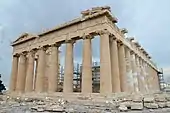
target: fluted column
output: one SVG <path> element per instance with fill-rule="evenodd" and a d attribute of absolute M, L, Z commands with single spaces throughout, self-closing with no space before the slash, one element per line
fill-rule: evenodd
<path fill-rule="evenodd" d="M 120 83 L 119 68 L 118 53 L 118 47 L 116 38 L 113 36 L 111 37 L 110 38 L 110 42 L 111 46 L 110 47 L 111 51 L 110 49 L 111 53 L 111 62 L 112 76 L 112 89 L 114 93 L 119 92 L 121 92 Z"/>
<path fill-rule="evenodd" d="M 38 59 L 38 65 L 37 70 L 36 83 L 35 92 L 38 92 L 39 93 L 44 91 L 44 84 L 45 72 L 46 60 L 45 55 L 46 57 L 46 51 L 45 53 L 46 49 L 45 47 L 41 47 L 38 51 L 39 56 Z"/>
<path fill-rule="evenodd" d="M 126 69 L 125 54 L 125 49 L 123 44 L 121 43 L 120 43 L 118 51 L 119 61 L 119 68 L 120 78 L 121 90 L 122 92 L 126 92 L 127 90 L 127 82 L 126 79 L 127 81 L 126 73 Z"/>
<path fill-rule="evenodd" d="M 131 53 L 131 58 L 132 72 L 134 85 L 134 90 L 135 92 L 139 92 L 138 84 L 137 73 L 136 59 L 134 52 Z"/>
<path fill-rule="evenodd" d="M 24 92 L 25 87 L 26 73 L 26 54 L 25 53 L 21 53 L 19 58 L 18 69 L 17 84 L 16 91 L 21 93 Z"/>
<path fill-rule="evenodd" d="M 74 41 L 72 40 L 66 40 L 66 48 L 65 61 L 64 76 L 64 85 L 63 89 L 64 93 L 69 93 L 73 92 L 73 72 L 74 68 L 73 59 L 73 47 Z"/>
<path fill-rule="evenodd" d="M 142 59 L 139 57 L 139 61 L 140 73 L 140 77 L 139 75 L 141 82 L 141 92 L 146 92 L 146 86 L 147 88 L 146 84 L 147 85 L 145 82 L 145 75 L 143 65 Z"/>
<path fill-rule="evenodd" d="M 17 74 L 18 70 L 18 56 L 16 55 L 13 56 L 12 65 L 11 75 L 10 84 L 10 89 L 9 87 L 10 92 L 12 92 L 16 90 Z"/>
<path fill-rule="evenodd" d="M 112 93 L 112 78 L 111 63 L 110 49 L 109 40 L 109 35 L 108 31 L 104 30 L 100 32 L 100 93 Z"/>
<path fill-rule="evenodd" d="M 83 56 L 82 71 L 82 93 L 92 93 L 92 53 L 91 40 L 92 36 L 84 36 L 83 39 Z"/>
<path fill-rule="evenodd" d="M 141 61 L 143 72 L 144 86 L 146 92 L 148 92 L 148 85 L 147 78 L 148 80 L 147 76 L 146 65 L 145 61 L 141 59 Z"/>
<path fill-rule="evenodd" d="M 30 51 L 28 54 L 28 62 L 27 67 L 28 65 L 27 69 L 26 76 L 25 92 L 32 92 L 33 90 L 33 82 L 34 68 L 34 53 L 35 55 L 34 51 Z"/>
<path fill-rule="evenodd" d="M 49 73 L 48 77 L 49 75 L 48 80 L 48 91 L 51 92 L 56 92 L 58 87 L 58 76 L 59 72 L 58 74 L 59 70 L 59 66 L 58 57 L 59 49 L 59 45 L 55 44 L 51 46 L 51 52 L 49 64 L 50 68 L 49 66 Z"/>
<path fill-rule="evenodd" d="M 125 49 L 126 63 L 126 71 L 127 81 L 126 79 L 127 83 L 128 92 L 133 92 L 134 90 L 134 85 L 132 71 L 131 60 L 130 49 L 126 47 Z"/>
<path fill-rule="evenodd" d="M 136 58 L 137 74 L 138 83 L 139 91 L 141 92 L 142 91 L 142 87 L 141 76 L 141 72 L 139 62 L 139 58 L 137 54 L 135 58 Z"/>

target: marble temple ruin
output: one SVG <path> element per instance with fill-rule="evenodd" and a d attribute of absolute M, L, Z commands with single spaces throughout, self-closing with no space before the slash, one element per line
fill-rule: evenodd
<path fill-rule="evenodd" d="M 73 64 L 74 60 L 73 55 L 73 47 L 77 40 L 83 40 L 82 72 L 81 83 L 81 94 L 89 93 L 93 93 L 92 88 L 92 46 L 91 41 L 96 36 L 100 36 L 100 45 L 97 46 L 100 50 L 100 89 L 99 93 L 103 94 L 107 94 L 121 92 L 141 92 L 158 91 L 160 90 L 158 74 L 159 70 L 152 60 L 150 56 L 139 43 L 132 38 L 134 37 L 126 38 L 125 35 L 128 31 L 125 29 L 119 29 L 116 24 L 118 21 L 116 17 L 111 14 L 110 6 L 103 7 L 95 7 L 89 10 L 83 11 L 81 12 L 82 16 L 81 17 L 65 23 L 58 26 L 54 29 L 46 31 L 40 34 L 35 35 L 27 33 L 25 33 L 12 43 L 13 51 L 13 58 L 11 75 L 9 91 L 11 92 L 28 93 L 33 92 L 37 93 L 41 93 L 45 92 L 50 93 L 58 92 L 58 88 L 59 84 L 57 79 L 59 75 L 59 49 L 62 44 L 66 45 L 65 57 L 64 74 L 63 89 L 63 93 L 73 93 L 73 70 L 74 66 Z M 46 58 L 47 50 L 49 55 L 49 65 L 48 74 L 46 71 Z M 46 88 L 45 76 L 48 75 L 47 88 Z"/>

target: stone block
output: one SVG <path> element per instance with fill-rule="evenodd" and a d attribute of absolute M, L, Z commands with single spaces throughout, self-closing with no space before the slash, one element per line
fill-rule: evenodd
<path fill-rule="evenodd" d="M 143 101 L 143 98 L 141 97 L 134 97 L 133 100 L 133 102 L 138 102 L 138 103 Z"/>
<path fill-rule="evenodd" d="M 157 109 L 158 108 L 158 104 L 154 103 L 144 103 L 144 107 L 151 109 Z"/>
<path fill-rule="evenodd" d="M 119 111 L 123 111 L 122 112 L 128 111 L 128 108 L 124 105 L 122 104 L 118 107 Z"/>
<path fill-rule="evenodd" d="M 163 108 L 166 107 L 166 102 L 159 102 L 157 103 L 159 107 L 159 108 Z"/>
<path fill-rule="evenodd" d="M 155 101 L 158 102 L 165 102 L 166 101 L 165 97 L 155 97 Z"/>
<path fill-rule="evenodd" d="M 135 102 L 131 103 L 131 109 L 134 110 L 142 110 L 143 108 L 143 103 L 133 103 Z"/>
<path fill-rule="evenodd" d="M 166 102 L 166 107 L 169 107 L 170 109 L 170 101 Z"/>
<path fill-rule="evenodd" d="M 154 97 L 144 97 L 144 103 L 153 103 L 154 101 Z"/>

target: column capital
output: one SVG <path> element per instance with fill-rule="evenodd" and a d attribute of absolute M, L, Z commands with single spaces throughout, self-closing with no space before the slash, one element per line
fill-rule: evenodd
<path fill-rule="evenodd" d="M 92 34 L 86 34 L 84 33 L 82 37 L 83 40 L 87 39 L 91 39 L 94 38 Z"/>
<path fill-rule="evenodd" d="M 106 29 L 97 31 L 96 30 L 97 34 L 101 35 L 108 34 L 110 37 L 111 33 Z"/>
<path fill-rule="evenodd" d="M 46 45 L 39 47 L 38 50 L 42 50 L 46 51 L 50 45 Z"/>
<path fill-rule="evenodd" d="M 13 57 L 19 57 L 21 55 L 19 53 L 15 53 L 14 55 L 13 53 Z"/>
<path fill-rule="evenodd" d="M 76 41 L 72 39 L 67 39 L 66 38 L 65 43 L 70 43 L 74 44 Z"/>
<path fill-rule="evenodd" d="M 110 41 L 116 40 L 117 41 L 118 41 L 116 37 L 115 36 L 111 34 L 110 37 Z"/>
<path fill-rule="evenodd" d="M 28 51 L 24 51 L 18 54 L 20 56 L 26 56 L 28 53 Z"/>
<path fill-rule="evenodd" d="M 50 47 L 60 47 L 61 45 L 61 43 L 53 43 L 55 44 L 51 44 Z"/>

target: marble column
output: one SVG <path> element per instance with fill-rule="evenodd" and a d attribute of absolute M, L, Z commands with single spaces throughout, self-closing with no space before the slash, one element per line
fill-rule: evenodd
<path fill-rule="evenodd" d="M 135 92 L 139 92 L 138 84 L 137 73 L 137 69 L 136 62 L 135 58 L 136 60 L 135 53 L 133 52 L 131 52 L 131 59 L 132 73 L 133 77 L 134 89 Z"/>
<path fill-rule="evenodd" d="M 140 93 L 142 91 L 142 87 L 141 76 L 141 72 L 139 62 L 139 56 L 137 55 L 135 56 L 136 60 L 137 73 L 138 85 Z"/>
<path fill-rule="evenodd" d="M 12 92 L 16 90 L 17 74 L 18 70 L 18 55 L 13 55 L 12 66 L 11 74 L 10 85 L 10 89 L 9 87 L 10 92 Z"/>
<path fill-rule="evenodd" d="M 125 54 L 125 48 L 123 44 L 121 43 L 120 43 L 118 51 L 119 61 L 119 69 L 120 77 L 121 91 L 123 92 L 127 92 L 127 82 L 126 79 L 127 81 L 126 73 L 126 69 Z"/>
<path fill-rule="evenodd" d="M 134 85 L 132 72 L 131 59 L 130 49 L 127 47 L 125 49 L 126 63 L 126 71 L 127 81 L 126 79 L 127 83 L 128 92 L 133 92 L 134 90 Z"/>
<path fill-rule="evenodd" d="M 49 66 L 49 70 L 48 85 L 48 92 L 56 92 L 58 87 L 58 82 L 59 68 L 58 56 L 59 52 L 59 45 L 55 44 L 51 46 L 51 52 L 49 64 L 50 68 Z"/>
<path fill-rule="evenodd" d="M 111 53 L 111 62 L 112 76 L 112 89 L 114 93 L 121 92 L 120 83 L 119 68 L 118 53 L 118 47 L 116 37 L 112 36 L 111 38 L 110 36 L 110 47 L 111 51 L 110 49 Z"/>
<path fill-rule="evenodd" d="M 148 92 L 148 84 L 147 80 L 148 78 L 147 77 L 146 64 L 144 60 L 142 58 L 141 61 L 143 72 L 144 84 L 145 92 Z"/>
<path fill-rule="evenodd" d="M 16 91 L 20 93 L 23 93 L 25 89 L 26 74 L 26 54 L 25 53 L 21 53 L 19 59 L 18 67 L 18 71 L 17 82 Z"/>
<path fill-rule="evenodd" d="M 34 54 L 36 54 L 32 51 L 31 50 L 28 54 L 28 62 L 27 67 L 26 78 L 25 91 L 26 92 L 32 92 L 33 90 L 33 82 L 34 68 Z"/>
<path fill-rule="evenodd" d="M 38 65 L 37 70 L 36 83 L 35 92 L 42 93 L 40 92 L 44 92 L 44 83 L 45 73 L 46 59 L 46 47 L 41 47 L 38 51 L 39 56 L 38 57 Z"/>
<path fill-rule="evenodd" d="M 146 85 L 145 80 L 144 70 L 141 57 L 139 57 L 139 66 L 140 70 L 140 74 L 139 78 L 140 76 L 141 86 L 141 92 L 143 92 L 143 93 L 147 91 L 145 90 L 146 88 L 147 83 Z"/>
<path fill-rule="evenodd" d="M 64 81 L 63 92 L 66 93 L 72 93 L 73 91 L 73 73 L 74 69 L 73 58 L 73 47 L 74 41 L 72 40 L 66 40 L 66 48 L 65 61 L 64 76 Z"/>
<path fill-rule="evenodd" d="M 82 93 L 92 93 L 92 51 L 91 42 L 92 36 L 88 35 L 89 36 L 84 36 L 83 39 L 83 57 L 82 61 L 83 59 L 82 64 Z"/>
<path fill-rule="evenodd" d="M 108 93 L 112 93 L 112 78 L 111 63 L 111 59 L 110 50 L 109 39 L 110 41 L 109 32 L 106 30 L 104 30 L 100 32 L 100 93 L 104 94 Z"/>

